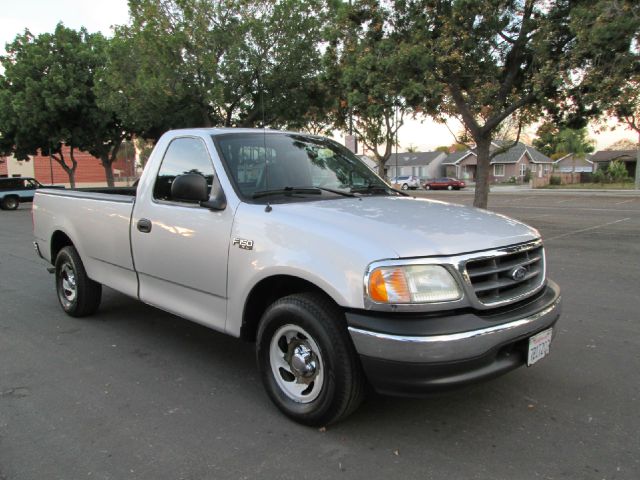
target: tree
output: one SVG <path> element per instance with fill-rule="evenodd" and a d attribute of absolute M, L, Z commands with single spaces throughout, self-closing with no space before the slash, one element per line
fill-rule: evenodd
<path fill-rule="evenodd" d="M 265 124 L 275 127 L 304 128 L 322 118 L 326 93 L 317 80 L 321 67 L 319 47 L 327 11 L 319 0 L 288 0 L 204 2 L 199 0 L 131 0 L 130 6 L 131 25 L 117 28 L 110 53 L 110 61 L 103 75 L 104 85 L 100 100 L 116 111 L 121 111 L 132 133 L 155 140 L 169 128 L 224 126 L 239 126 L 248 127 Z"/>
<path fill-rule="evenodd" d="M 5 71 L 0 84 L 0 141 L 2 154 L 13 154 L 19 159 L 30 159 L 29 155 L 41 153 L 55 160 L 67 173 L 71 186 L 75 186 L 74 174 L 77 167 L 73 152 L 77 146 L 75 132 L 81 112 L 86 89 L 81 68 L 71 72 L 76 67 L 77 53 L 76 45 L 87 35 L 86 31 L 73 32 L 58 24 L 55 33 L 34 37 L 29 31 L 17 36 L 13 42 L 7 45 L 7 55 L 0 59 Z M 64 143 L 71 149 L 67 160 L 62 149 Z"/>
<path fill-rule="evenodd" d="M 389 35 L 390 25 L 389 11 L 373 0 L 360 0 L 351 5 L 344 5 L 337 12 L 333 37 L 325 55 L 328 81 L 339 98 L 335 107 L 335 126 L 342 130 L 352 130 L 368 150 L 372 152 L 379 174 L 384 176 L 384 167 L 397 140 L 397 133 L 410 109 L 405 101 L 406 93 L 415 85 L 399 76 L 395 42 Z"/>
<path fill-rule="evenodd" d="M 7 55 L 0 60 L 5 70 L 0 86 L 0 147 L 3 152 L 12 152 L 20 159 L 26 159 L 41 152 L 56 161 L 68 175 L 71 186 L 75 186 L 76 150 L 87 151 L 100 159 L 105 171 L 108 185 L 113 186 L 112 163 L 125 134 L 115 112 L 103 110 L 97 106 L 94 91 L 94 74 L 105 62 L 105 49 L 106 41 L 101 34 L 90 34 L 84 29 L 77 31 L 58 24 L 54 32 L 35 37 L 26 31 L 24 35 L 19 35 L 9 46 Z M 65 158 L 63 146 L 69 147 L 69 158 Z"/>
<path fill-rule="evenodd" d="M 520 128 L 534 120 L 545 110 L 553 114 L 563 107 L 563 81 L 579 68 L 587 68 L 583 57 L 572 55 L 575 36 L 572 13 L 576 3 L 563 0 L 549 2 L 498 0 L 465 1 L 461 0 L 396 0 L 394 4 L 398 38 L 398 55 L 408 58 L 406 73 L 423 84 L 423 95 L 410 99 L 411 103 L 438 118 L 455 117 L 461 121 L 476 145 L 478 160 L 477 180 L 474 203 L 476 207 L 486 208 L 488 199 L 488 184 L 492 139 L 503 121 L 514 115 Z M 611 36 L 619 35 L 628 44 L 631 40 L 625 32 L 618 33 L 615 22 L 610 26 Z"/>
<path fill-rule="evenodd" d="M 533 146 L 549 157 L 560 158 L 568 154 L 574 154 L 574 158 L 585 158 L 586 154 L 591 153 L 595 150 L 595 143 L 592 139 L 588 137 L 588 132 L 586 128 L 575 129 L 564 127 L 558 127 L 554 122 L 544 122 L 538 129 L 536 133 L 537 137 L 533 142 Z"/>
<path fill-rule="evenodd" d="M 536 137 L 531 144 L 542 153 L 549 157 L 556 152 L 558 136 L 560 129 L 557 124 L 551 121 L 546 121 L 539 126 L 536 132 Z"/>
<path fill-rule="evenodd" d="M 575 103 L 580 109 L 615 117 L 626 127 L 638 135 L 639 142 L 636 147 L 637 153 L 635 180 L 636 189 L 640 189 L 640 4 L 635 0 L 602 0 L 593 5 L 586 3 L 575 10 L 573 23 L 576 33 L 576 55 L 582 61 L 593 68 L 587 70 L 583 81 L 573 87 Z"/>
<path fill-rule="evenodd" d="M 605 150 L 611 151 L 622 150 L 637 150 L 639 144 L 628 139 L 621 139 L 606 147 Z"/>
<path fill-rule="evenodd" d="M 465 144 L 461 143 L 454 143 L 452 144 L 447 146 L 447 145 L 440 146 L 435 149 L 436 151 L 440 151 L 444 153 L 456 152 L 460 152 L 470 149 L 468 148 L 470 147 Z"/>

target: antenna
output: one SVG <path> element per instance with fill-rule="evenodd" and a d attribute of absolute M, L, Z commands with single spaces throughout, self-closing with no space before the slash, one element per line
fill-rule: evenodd
<path fill-rule="evenodd" d="M 260 91 L 260 97 L 262 120 L 263 138 L 263 142 L 265 165 L 265 190 L 269 191 L 269 164 L 267 156 L 266 135 L 265 108 L 264 110 L 264 91 L 262 82 L 260 72 L 258 74 L 258 84 Z M 265 212 L 271 212 L 272 208 L 268 200 L 265 208 Z"/>

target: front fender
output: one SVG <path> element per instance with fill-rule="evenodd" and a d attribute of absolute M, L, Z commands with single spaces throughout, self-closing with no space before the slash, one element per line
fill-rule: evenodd
<path fill-rule="evenodd" d="M 241 204 L 237 211 L 230 241 L 228 276 L 228 311 L 226 329 L 229 334 L 239 336 L 245 302 L 253 288 L 262 280 L 277 275 L 286 275 L 296 277 L 311 283 L 323 291 L 340 306 L 351 308 L 364 308 L 363 284 L 366 267 L 373 260 L 394 257 L 396 253 L 367 241 L 363 236 L 353 236 L 329 229 L 309 219 L 288 218 L 286 208 L 274 206 L 272 212 L 266 212 L 264 205 Z M 253 249 L 240 248 L 238 243 L 234 244 L 234 239 L 253 241 Z"/>

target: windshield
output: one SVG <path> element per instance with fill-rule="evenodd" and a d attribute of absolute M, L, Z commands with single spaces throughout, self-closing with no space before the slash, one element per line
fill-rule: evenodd
<path fill-rule="evenodd" d="M 394 192 L 358 158 L 346 148 L 329 139 L 290 133 L 253 132 L 216 135 L 212 136 L 225 162 L 227 171 L 241 196 L 247 199 L 255 199 L 276 193 L 292 198 L 336 196 L 352 193 L 377 194 L 388 194 Z"/>

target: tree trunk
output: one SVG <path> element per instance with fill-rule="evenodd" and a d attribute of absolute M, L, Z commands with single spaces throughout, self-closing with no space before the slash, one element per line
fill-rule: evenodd
<path fill-rule="evenodd" d="M 70 149 L 70 157 L 72 162 L 72 166 L 68 167 L 63 162 L 63 167 L 67 172 L 69 179 L 70 183 L 70 187 L 73 189 L 76 185 L 75 178 L 75 173 L 77 166 L 77 162 L 74 157 L 74 149 L 72 146 Z"/>
<path fill-rule="evenodd" d="M 640 190 L 640 132 L 639 130 L 638 135 L 639 135 L 636 156 L 635 180 L 635 188 L 636 190 Z"/>
<path fill-rule="evenodd" d="M 70 168 L 66 163 L 62 151 L 58 152 L 59 157 L 55 155 L 50 152 L 50 158 L 53 158 L 63 169 L 67 173 L 69 180 L 70 188 L 75 188 L 75 171 L 77 166 L 77 162 L 74 158 L 73 151 L 73 147 L 70 150 L 70 157 L 72 161 L 72 165 Z M 52 184 L 53 182 L 53 174 L 52 176 Z"/>
<path fill-rule="evenodd" d="M 113 172 L 112 163 L 107 159 L 103 158 L 102 160 L 101 158 L 101 163 L 105 171 L 105 175 L 108 188 L 109 187 L 114 187 L 115 183 L 114 182 L 114 176 Z"/>
<path fill-rule="evenodd" d="M 489 184 L 490 162 L 490 155 L 491 137 L 485 138 L 475 139 L 476 143 L 477 163 L 477 171 L 474 202 L 473 205 L 478 208 L 486 209 L 488 204 Z"/>

